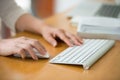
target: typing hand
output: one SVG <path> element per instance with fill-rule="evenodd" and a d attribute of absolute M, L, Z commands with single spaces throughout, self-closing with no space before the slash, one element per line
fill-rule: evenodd
<path fill-rule="evenodd" d="M 47 51 L 45 49 L 39 42 L 38 40 L 37 42 L 37 40 L 24 37 L 20 37 L 18 38 L 8 39 L 4 39 L 0 41 L 0 55 L 5 56 L 13 55 L 14 54 L 18 54 L 24 59 L 26 56 L 26 52 L 30 54 L 30 55 L 34 60 L 38 60 L 38 58 L 36 54 L 35 56 L 35 51 L 32 49 L 34 48 L 40 53 L 42 54 L 40 55 L 45 55 Z"/>
<path fill-rule="evenodd" d="M 83 42 L 83 40 L 77 36 L 68 32 L 61 29 L 54 28 L 50 27 L 45 27 L 42 31 L 41 33 L 42 35 L 45 39 L 47 41 L 55 47 L 57 45 L 57 41 L 54 39 L 57 37 L 64 41 L 68 46 L 79 45 L 81 45 Z"/>
<path fill-rule="evenodd" d="M 82 39 L 75 35 L 61 29 L 59 29 L 51 27 L 39 19 L 38 19 L 34 17 L 29 14 L 24 14 L 26 15 L 21 16 L 19 19 L 16 23 L 16 27 L 17 31 L 28 31 L 40 34 L 44 37 L 46 41 L 47 41 L 55 47 L 56 45 L 57 47 L 57 41 L 54 39 L 59 38 L 62 40 L 69 46 L 77 45 L 81 45 L 83 43 L 82 40 Z"/>

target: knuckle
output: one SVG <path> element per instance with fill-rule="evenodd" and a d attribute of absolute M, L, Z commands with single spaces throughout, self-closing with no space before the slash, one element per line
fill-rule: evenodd
<path fill-rule="evenodd" d="M 30 46 L 32 45 L 28 44 L 24 46 L 24 49 L 30 49 L 32 47 Z"/>
<path fill-rule="evenodd" d="M 28 37 L 23 37 L 25 36 L 18 38 L 21 40 L 26 40 L 27 38 Z"/>
<path fill-rule="evenodd" d="M 59 33 L 63 32 L 63 30 L 61 29 L 57 29 L 56 32 Z"/>
<path fill-rule="evenodd" d="M 39 43 L 39 41 L 35 39 L 36 40 L 32 40 L 34 41 L 32 42 Z"/>
<path fill-rule="evenodd" d="M 65 36 L 61 36 L 62 41 L 63 39 L 67 39 L 66 38 Z"/>
<path fill-rule="evenodd" d="M 27 37 L 22 36 L 21 39 L 25 39 Z"/>
<path fill-rule="evenodd" d="M 19 48 L 17 51 L 17 53 L 21 53 L 24 49 L 23 48 Z"/>
<path fill-rule="evenodd" d="M 30 43 L 33 45 L 38 44 L 40 42 L 38 40 L 34 40 Z"/>
<path fill-rule="evenodd" d="M 50 37 L 47 37 L 46 40 L 48 40 L 50 42 L 52 40 L 54 40 Z"/>

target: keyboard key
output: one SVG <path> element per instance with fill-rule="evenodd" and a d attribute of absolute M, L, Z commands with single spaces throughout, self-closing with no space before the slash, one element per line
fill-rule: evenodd
<path fill-rule="evenodd" d="M 79 65 L 83 65 L 84 69 L 89 69 L 90 65 L 91 67 L 93 63 L 94 63 L 102 56 L 114 45 L 115 41 L 113 40 L 97 39 L 84 39 L 84 44 L 80 46 L 78 46 L 70 47 L 66 49 L 58 55 L 52 59 L 51 58 L 50 63 L 54 63 L 65 64 L 70 64 Z"/>

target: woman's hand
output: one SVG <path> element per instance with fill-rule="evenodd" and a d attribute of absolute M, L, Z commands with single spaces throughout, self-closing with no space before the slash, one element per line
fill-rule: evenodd
<path fill-rule="evenodd" d="M 57 41 L 54 39 L 59 38 L 63 41 L 69 46 L 77 45 L 81 45 L 83 43 L 82 39 L 75 35 L 63 30 L 64 29 L 59 29 L 47 26 L 46 26 L 42 29 L 41 33 L 42 35 L 45 39 L 47 41 L 54 46 L 58 45 L 57 44 Z"/>
<path fill-rule="evenodd" d="M 62 40 L 69 46 L 78 45 L 82 44 L 82 39 L 75 35 L 61 29 L 59 29 L 51 27 L 45 23 L 41 20 L 34 17 L 28 14 L 24 14 L 26 15 L 21 16 L 18 20 L 16 24 L 16 27 L 17 31 L 28 31 L 33 32 L 39 34 L 41 34 L 45 39 L 47 41 L 54 46 L 58 45 L 57 44 L 57 41 L 54 39 L 59 38 Z"/>
<path fill-rule="evenodd" d="M 4 56 L 8 56 L 13 54 L 17 54 L 22 55 L 20 56 L 24 59 L 26 56 L 26 52 L 28 52 L 34 60 L 38 60 L 38 57 L 36 56 L 34 51 L 33 50 L 34 47 L 36 49 L 43 55 L 47 52 L 44 47 L 40 44 L 38 40 L 28 38 L 24 37 L 20 37 L 18 38 L 8 39 L 4 39 L 0 41 L 0 55 Z"/>

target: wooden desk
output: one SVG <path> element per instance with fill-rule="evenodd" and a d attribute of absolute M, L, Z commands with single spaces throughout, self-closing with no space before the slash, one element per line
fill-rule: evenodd
<path fill-rule="evenodd" d="M 51 55 L 50 59 L 40 59 L 37 61 L 31 60 L 33 59 L 28 59 L 22 60 L 21 58 L 7 57 L 0 57 L 0 80 L 120 80 L 120 42 L 118 41 L 116 41 L 116 43 L 114 47 L 104 56 L 98 61 L 88 70 L 85 70 L 81 67 L 83 66 L 67 65 L 50 64 L 48 61 L 60 52 L 66 48 L 67 48 L 67 45 L 62 42 L 59 42 L 59 45 L 56 47 L 55 48 L 53 47 L 44 40 L 41 36 L 30 33 L 24 32 L 17 34 L 17 36 L 21 36 L 24 35 L 29 37 L 38 39 L 46 48 L 50 54 Z M 63 28 L 67 30 L 75 33 L 75 28 L 70 26 L 70 25 L 64 14 L 59 14 L 45 20 L 47 23 L 53 26 L 59 27 Z"/>

